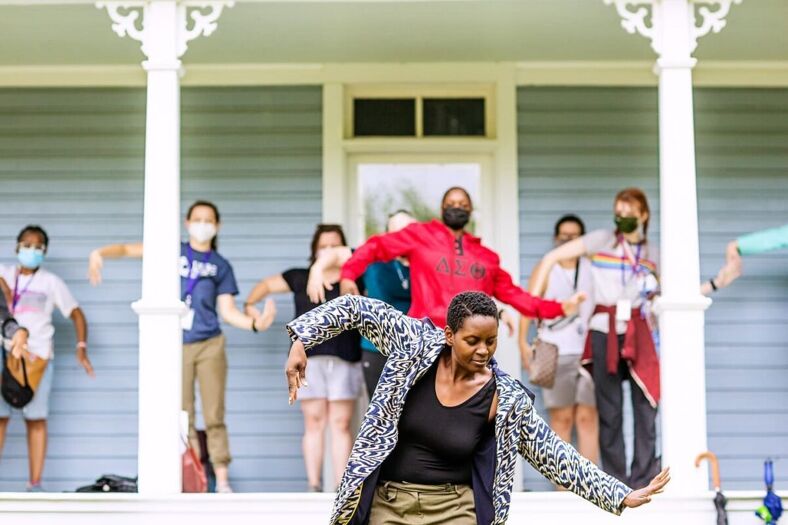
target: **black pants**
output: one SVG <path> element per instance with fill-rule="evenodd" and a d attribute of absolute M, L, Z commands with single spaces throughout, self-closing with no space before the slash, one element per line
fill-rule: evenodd
<path fill-rule="evenodd" d="M 656 456 L 656 420 L 657 410 L 653 408 L 635 381 L 631 380 L 628 364 L 620 359 L 618 371 L 614 374 L 608 373 L 606 364 L 607 346 L 607 334 L 592 330 L 593 375 L 600 426 L 600 449 L 603 468 L 606 472 L 634 488 L 644 487 L 660 471 L 660 463 Z M 623 402 L 622 383 L 626 380 L 630 381 L 632 405 L 634 420 L 634 453 L 629 477 L 627 471 L 623 430 Z M 624 336 L 619 334 L 618 340 L 619 352 L 623 344 Z"/>
<path fill-rule="evenodd" d="M 368 395 L 371 398 L 377 385 L 387 358 L 380 353 L 364 350 L 362 353 L 362 368 L 367 389 Z"/>

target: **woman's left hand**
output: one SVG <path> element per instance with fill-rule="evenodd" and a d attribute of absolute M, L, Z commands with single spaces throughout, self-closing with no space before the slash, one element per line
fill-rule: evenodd
<path fill-rule="evenodd" d="M 505 310 L 501 310 L 500 319 L 507 328 L 509 338 L 513 336 L 515 332 L 515 320 L 509 312 Z"/>
<path fill-rule="evenodd" d="M 77 347 L 76 354 L 76 358 L 79 363 L 84 369 L 87 374 L 91 377 L 95 378 L 95 373 L 91 362 L 88 357 L 87 352 L 87 346 L 81 346 Z"/>
<path fill-rule="evenodd" d="M 307 362 L 307 358 L 304 346 L 300 339 L 293 342 L 290 350 L 285 370 L 289 396 L 288 401 L 291 406 L 297 398 L 297 390 L 302 386 L 306 386 L 305 373 Z"/>
<path fill-rule="evenodd" d="M 28 348 L 28 331 L 24 328 L 19 328 L 11 339 L 10 348 L 12 356 L 18 359 L 26 356 Z"/>
<path fill-rule="evenodd" d="M 662 493 L 665 486 L 670 480 L 669 467 L 666 467 L 656 476 L 652 479 L 648 486 L 643 488 L 634 490 L 623 500 L 623 507 L 635 508 L 650 502 L 653 495 Z"/>

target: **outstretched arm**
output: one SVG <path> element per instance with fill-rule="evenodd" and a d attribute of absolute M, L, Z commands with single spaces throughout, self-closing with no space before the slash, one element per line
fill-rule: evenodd
<path fill-rule="evenodd" d="M 343 266 L 341 277 L 343 281 L 355 281 L 361 276 L 369 265 L 376 262 L 386 262 L 400 256 L 407 256 L 419 246 L 420 237 L 426 234 L 422 223 L 414 223 L 403 229 L 396 232 L 376 235 L 369 238 L 363 245 L 356 249 L 352 256 Z"/>
<path fill-rule="evenodd" d="M 100 284 L 102 280 L 102 272 L 104 258 L 120 258 L 124 257 L 141 258 L 143 254 L 143 243 L 131 243 L 129 244 L 119 244 L 107 245 L 92 251 L 89 256 L 88 278 L 93 286 Z"/>
<path fill-rule="evenodd" d="M 555 301 L 545 300 L 530 294 L 514 284 L 510 275 L 501 268 L 496 268 L 493 296 L 518 310 L 521 314 L 530 317 L 546 319 L 575 314 L 580 303 L 585 299 L 585 295 L 581 293 L 575 295 L 568 300 L 561 303 Z"/>
<path fill-rule="evenodd" d="M 627 485 L 602 471 L 593 463 L 579 454 L 573 447 L 558 437 L 532 407 L 528 407 L 523 417 L 520 435 L 519 452 L 536 470 L 550 481 L 571 491 L 602 509 L 615 514 L 621 514 L 624 501 L 632 491 Z"/>
<path fill-rule="evenodd" d="M 626 508 L 634 508 L 650 502 L 653 495 L 661 493 L 670 479 L 668 467 L 664 469 L 645 487 L 634 490 L 603 471 L 592 462 L 579 454 L 572 446 L 559 438 L 530 406 L 523 418 L 520 437 L 519 452 L 532 466 L 550 481 L 571 491 L 602 509 L 618 515 Z"/>
<path fill-rule="evenodd" d="M 533 272 L 528 286 L 533 293 L 541 294 L 545 290 L 550 272 L 553 266 L 559 262 L 576 258 L 586 254 L 587 248 L 583 240 L 583 236 L 565 243 L 547 253 L 542 259 Z"/>
<path fill-rule="evenodd" d="M 289 392 L 289 403 L 293 403 L 297 396 L 297 389 L 303 384 L 307 362 L 306 352 L 315 346 L 336 336 L 345 331 L 356 329 L 376 346 L 383 355 L 412 352 L 415 346 L 411 343 L 424 336 L 426 330 L 433 330 L 437 338 L 442 332 L 438 329 L 430 329 L 422 322 L 405 315 L 389 305 L 378 300 L 354 295 L 344 295 L 309 311 L 288 324 L 287 328 L 293 342 L 285 369 Z"/>
<path fill-rule="evenodd" d="M 333 290 L 333 285 L 326 275 L 326 270 L 330 268 L 340 268 L 353 256 L 350 247 L 340 246 L 341 247 L 329 248 L 323 251 L 310 268 L 307 286 L 307 295 L 313 303 L 321 303 L 325 302 L 325 290 Z"/>

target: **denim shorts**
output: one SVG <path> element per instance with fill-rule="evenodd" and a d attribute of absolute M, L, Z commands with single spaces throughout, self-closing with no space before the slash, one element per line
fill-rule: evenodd
<path fill-rule="evenodd" d="M 5 400 L 0 397 L 0 419 L 9 418 L 11 414 L 21 412 L 25 420 L 40 420 L 48 418 L 49 408 L 49 398 L 52 387 L 54 363 L 50 362 L 46 368 L 44 374 L 31 402 L 21 409 L 16 409 L 10 406 Z"/>

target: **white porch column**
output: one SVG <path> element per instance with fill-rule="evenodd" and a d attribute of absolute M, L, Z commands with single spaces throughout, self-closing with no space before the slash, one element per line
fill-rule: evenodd
<path fill-rule="evenodd" d="M 142 64 L 147 73 L 147 90 L 144 193 L 142 297 L 132 305 L 139 318 L 139 415 L 138 460 L 139 492 L 148 496 L 181 493 L 180 429 L 182 360 L 182 333 L 179 318 L 186 308 L 180 300 L 179 253 L 180 231 L 180 58 L 186 50 L 187 42 L 201 34 L 210 35 L 216 28 L 216 21 L 227 2 L 180 3 L 173 0 L 155 0 L 145 3 L 98 3 L 97 7 L 106 8 L 113 22 L 112 28 L 121 37 L 128 36 L 142 43 L 141 48 L 147 59 Z"/>
<path fill-rule="evenodd" d="M 657 303 L 660 327 L 662 446 L 663 466 L 671 466 L 673 480 L 667 489 L 675 493 L 687 494 L 709 490 L 706 470 L 693 467 L 696 454 L 707 450 L 704 321 L 704 311 L 712 302 L 700 294 L 699 253 L 692 88 L 692 69 L 697 61 L 691 56 L 697 45 L 697 39 L 710 31 L 719 32 L 725 25 L 724 19 L 733 3 L 742 0 L 604 0 L 608 4 L 615 4 L 624 28 L 631 33 L 637 32 L 651 40 L 652 47 L 658 55 L 655 71 L 659 76 L 659 109 L 661 280 L 662 295 Z M 651 14 L 651 25 L 646 25 L 646 16 Z"/>

